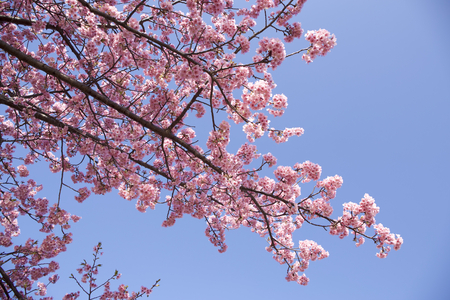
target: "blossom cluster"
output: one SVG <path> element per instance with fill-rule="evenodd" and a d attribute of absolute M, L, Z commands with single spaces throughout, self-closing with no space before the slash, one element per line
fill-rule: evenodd
<path fill-rule="evenodd" d="M 329 52 L 336 46 L 336 42 L 337 40 L 334 34 L 331 36 L 330 32 L 324 29 L 320 29 L 316 31 L 308 31 L 305 35 L 306 40 L 310 42 L 311 46 L 306 54 L 303 54 L 302 59 L 309 63 L 313 61 L 317 56 L 325 56 Z"/>
<path fill-rule="evenodd" d="M 305 0 L 289 1 L 256 0 L 253 6 L 239 8 L 230 0 L 195 1 L 124 1 L 119 5 L 114 1 L 43 1 L 4 1 L 0 3 L 2 26 L 0 30 L 0 100 L 4 113 L 0 118 L 0 245 L 7 249 L 0 253 L 7 275 L 26 297 L 44 296 L 49 288 L 43 277 L 49 276 L 49 283 L 56 283 L 58 264 L 54 259 L 72 243 L 71 226 L 81 218 L 64 210 L 68 191 L 78 203 L 86 202 L 93 195 L 103 195 L 114 190 L 124 199 L 135 202 L 136 209 L 143 213 L 162 204 L 167 206 L 168 214 L 162 225 L 166 227 L 187 215 L 206 221 L 205 235 L 220 252 L 226 251 L 225 232 L 244 226 L 269 241 L 268 250 L 277 262 L 288 265 L 287 280 L 306 285 L 309 279 L 303 274 L 310 262 L 328 257 L 328 252 L 313 241 L 303 241 L 295 248 L 293 233 L 307 223 L 330 228 L 330 232 L 341 237 L 354 233 L 359 245 L 370 237 L 380 249 L 379 257 L 385 257 L 391 248 L 400 249 L 402 239 L 374 220 L 379 210 L 371 196 L 365 196 L 359 204 L 347 203 L 342 216 L 332 220 L 331 201 L 344 181 L 338 175 L 320 180 L 322 167 L 308 161 L 290 166 L 278 166 L 276 157 L 269 153 L 260 155 L 255 140 L 266 135 L 277 143 L 287 142 L 289 138 L 302 135 L 305 131 L 299 127 L 280 129 L 271 127 L 271 117 L 281 117 L 287 108 L 287 96 L 278 92 L 271 73 L 287 59 L 284 42 L 290 42 L 303 35 L 302 25 L 293 18 L 301 12 Z M 302 58 L 309 62 L 329 52 L 336 44 L 336 38 L 324 29 L 306 32 L 305 38 L 311 45 Z M 50 172 L 61 174 L 57 199 L 40 197 L 43 187 L 31 178 L 34 163 L 47 164 Z M 152 289 L 144 288 L 133 294 L 123 284 L 114 292 L 107 281 L 100 299 L 130 299 L 149 294 Z M 29 217 L 46 237 L 39 241 L 29 238 L 22 244 L 15 238 L 21 234 L 20 216 Z M 98 265 L 95 259 L 92 264 L 85 263 L 80 270 L 80 282 L 95 290 L 101 286 L 96 282 Z M 235 152 L 229 151 L 232 134 L 231 122 L 241 124 L 248 141 L 237 147 Z M 302 195 L 300 183 L 317 182 L 310 194 Z M 275 167 L 272 177 L 262 175 L 268 167 Z M 81 293 L 67 293 L 64 299 L 76 299 Z M 198 126 L 209 127 L 209 134 L 198 133 Z M 376 231 L 372 238 L 364 233 L 370 226 Z M 0 289 L 0 297 L 6 297 L 7 291 Z M 94 249 L 95 258 L 99 256 L 99 246 Z M 200 118 L 201 126 L 193 116 Z M 280 36 L 267 36 L 270 32 Z M 254 55 L 241 55 L 253 51 Z"/>
<path fill-rule="evenodd" d="M 323 189 L 321 193 L 322 197 L 324 197 L 328 199 L 332 199 L 335 198 L 336 194 L 336 190 L 342 186 L 343 182 L 343 178 L 338 175 L 334 175 L 336 176 L 330 176 L 323 180 L 317 182 L 317 187 Z"/>
<path fill-rule="evenodd" d="M 393 246 L 394 250 L 398 250 L 400 249 L 402 244 L 403 244 L 403 239 L 400 235 L 391 233 L 390 232 L 389 228 L 384 227 L 381 223 L 374 225 L 377 234 L 378 242 L 377 248 L 381 249 L 379 253 L 377 253 L 377 257 L 381 258 L 385 258 L 390 250 L 391 249 L 389 245 Z"/>
<path fill-rule="evenodd" d="M 309 161 L 307 161 L 301 164 L 298 163 L 294 165 L 294 168 L 300 172 L 301 177 L 303 177 L 303 178 L 302 182 L 307 183 L 305 182 L 309 182 L 312 180 L 316 181 L 320 178 L 322 170 L 321 166 L 317 164 L 315 164 Z"/>
<path fill-rule="evenodd" d="M 280 39 L 276 38 L 263 38 L 258 44 L 260 48 L 257 48 L 256 53 L 261 54 L 266 54 L 267 57 L 271 57 L 270 63 L 268 65 L 274 70 L 283 62 L 286 56 L 284 45 Z"/>
<path fill-rule="evenodd" d="M 315 242 L 310 240 L 299 241 L 299 249 L 298 254 L 301 259 L 300 261 L 296 261 L 290 268 L 286 277 L 286 281 L 295 281 L 302 285 L 307 285 L 309 281 L 305 274 L 300 276 L 299 273 L 303 272 L 307 269 L 309 265 L 309 261 L 321 260 L 328 257 L 329 253 L 326 251 L 319 245 Z"/>

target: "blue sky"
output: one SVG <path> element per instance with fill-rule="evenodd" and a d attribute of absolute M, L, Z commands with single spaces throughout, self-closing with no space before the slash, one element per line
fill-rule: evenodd
<path fill-rule="evenodd" d="M 151 299 L 267 299 L 291 297 L 309 299 L 381 299 L 448 299 L 450 292 L 447 275 L 450 262 L 448 251 L 450 197 L 447 190 L 450 186 L 450 95 L 450 64 L 448 31 L 450 27 L 450 4 L 446 1 L 397 0 L 393 1 L 357 1 L 309 0 L 298 18 L 305 30 L 324 28 L 336 35 L 338 44 L 332 52 L 308 65 L 298 56 L 292 57 L 273 73 L 277 88 L 274 93 L 284 93 L 289 99 L 288 109 L 283 118 L 274 120 L 271 124 L 279 128 L 299 126 L 305 129 L 305 135 L 280 146 L 266 138 L 257 145 L 261 153 L 273 152 L 281 166 L 309 160 L 323 167 L 323 177 L 339 174 L 344 178 L 344 184 L 333 201 L 336 213 L 340 211 L 343 202 L 357 202 L 368 192 L 382 209 L 376 219 L 404 238 L 403 248 L 382 260 L 375 257 L 376 247 L 368 242 L 357 249 L 350 237 L 342 240 L 327 233 L 322 229 L 305 227 L 295 236 L 297 240 L 313 239 L 330 252 L 330 258 L 312 263 L 305 273 L 311 279 L 307 287 L 284 281 L 286 267 L 278 265 L 264 249 L 266 242 L 245 228 L 227 233 L 229 249 L 221 255 L 204 236 L 205 222 L 185 216 L 169 229 L 160 227 L 166 213 L 164 206 L 143 214 L 135 211 L 134 204 L 121 199 L 116 192 L 103 196 L 93 196 L 82 204 L 75 203 L 68 192 L 64 205 L 68 211 L 84 218 L 73 227 L 74 242 L 61 257 L 60 283 L 49 288 L 49 294 L 58 299 L 67 292 L 78 290 L 76 284 L 68 278 L 83 259 L 90 259 L 93 246 L 102 241 L 105 254 L 101 259 L 100 279 L 110 277 L 116 268 L 123 274 L 122 281 L 136 290 L 142 285 L 151 286 L 157 279 L 161 279 L 160 286 L 151 294 Z M 44 194 L 48 197 L 56 196 L 59 177 L 45 172 Z M 237 147 L 245 134 L 235 127 L 230 148 Z M 288 52 L 308 46 L 303 40 L 288 46 Z M 304 193 L 309 193 L 308 187 L 304 187 Z"/>

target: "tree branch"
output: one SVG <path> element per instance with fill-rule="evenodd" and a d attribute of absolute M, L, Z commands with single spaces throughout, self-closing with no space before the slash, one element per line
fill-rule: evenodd
<path fill-rule="evenodd" d="M 168 130 L 157 126 L 148 121 L 145 120 L 119 104 L 111 100 L 107 97 L 94 90 L 88 86 L 61 72 L 43 63 L 0 40 L 0 49 L 2 49 L 6 52 L 24 62 L 44 72 L 57 78 L 78 89 L 85 94 L 90 96 L 104 104 L 112 108 L 143 126 L 163 137 L 168 138 L 177 143 L 183 147 L 219 174 L 224 174 L 223 170 L 215 165 L 186 142 L 176 136 Z"/>
<path fill-rule="evenodd" d="M 62 129 L 66 128 L 69 132 L 88 138 L 101 145 L 106 147 L 111 148 L 109 144 L 105 141 L 100 139 L 94 135 L 84 132 L 81 130 L 70 125 L 68 125 L 42 112 L 40 112 L 33 108 L 35 112 L 33 115 L 35 118 Z M 162 172 L 155 167 L 144 162 L 143 161 L 132 158 L 130 153 L 127 153 L 132 161 L 166 178 L 167 179 L 174 180 L 166 174 Z M 15 105 L 14 101 L 9 99 L 3 95 L 0 95 L 0 104 L 4 104 L 10 107 L 20 111 L 25 111 L 26 107 L 22 105 L 16 104 Z M 124 153 L 126 152 L 119 148 L 114 148 L 114 149 Z"/>
<path fill-rule="evenodd" d="M 6 283 L 11 289 L 14 293 L 17 298 L 17 299 L 24 300 L 26 299 L 19 293 L 15 286 L 9 277 L 0 265 L 0 274 L 1 274 L 3 279 Z"/>

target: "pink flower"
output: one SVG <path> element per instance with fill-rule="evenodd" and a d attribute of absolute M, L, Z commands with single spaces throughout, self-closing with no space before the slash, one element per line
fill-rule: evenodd
<path fill-rule="evenodd" d="M 322 169 L 320 165 L 312 163 L 313 162 L 307 161 L 299 165 L 298 163 L 294 165 L 294 168 L 300 171 L 301 176 L 304 176 L 304 179 L 301 181 L 305 183 L 310 181 L 313 180 L 315 181 L 319 179 L 321 175 Z"/>
<path fill-rule="evenodd" d="M 21 165 L 17 167 L 18 172 L 21 177 L 27 177 L 29 174 L 29 172 L 26 166 L 25 165 Z"/>
<path fill-rule="evenodd" d="M 81 218 L 66 211 L 63 199 L 38 197 L 43 187 L 33 180 L 23 181 L 19 177 L 29 177 L 28 165 L 39 162 L 49 165 L 51 172 L 58 173 L 63 181 L 60 187 L 72 189 L 78 202 L 83 202 L 93 193 L 102 195 L 117 189 L 123 199 L 134 200 L 137 211 L 144 212 L 161 204 L 168 206 L 168 214 L 162 225 L 167 228 L 186 215 L 206 221 L 205 235 L 220 253 L 227 250 L 226 231 L 244 226 L 269 241 L 267 249 L 278 263 L 287 265 L 286 280 L 305 285 L 310 281 L 303 273 L 311 262 L 328 257 L 329 253 L 314 241 L 300 241 L 297 248 L 292 238 L 296 230 L 309 223 L 329 229 L 330 234 L 343 238 L 349 235 L 357 237 L 356 246 L 362 245 L 365 236 L 377 243 L 379 257 L 385 257 L 391 249 L 399 250 L 404 240 L 374 220 L 379 211 L 373 198 L 366 194 L 359 204 L 346 202 L 342 216 L 333 219 L 331 201 L 344 181 L 338 175 L 321 179 L 322 167 L 309 161 L 277 167 L 277 159 L 270 153 L 259 155 L 255 141 L 266 134 L 277 144 L 304 133 L 301 127 L 272 128 L 272 119 L 283 115 L 288 106 L 287 97 L 282 93 L 274 94 L 277 85 L 268 70 L 278 68 L 286 58 L 285 44 L 303 35 L 301 24 L 290 20 L 300 12 L 305 1 L 256 0 L 254 4 L 235 9 L 239 1 L 225 0 L 157 1 L 155 5 L 126 0 L 90 1 L 90 8 L 75 0 L 51 1 L 16 1 L 0 2 L 8 15 L 24 19 L 22 24 L 5 24 L 0 34 L 2 40 L 17 50 L 46 65 L 44 69 L 31 62 L 21 64 L 10 50 L 0 52 L 2 84 L 0 94 L 8 107 L 0 118 L 0 171 L 4 185 L 0 191 L 0 222 L 4 229 L 0 234 L 0 246 L 12 248 L 5 257 L 16 271 L 11 278 L 19 286 L 45 296 L 47 285 L 37 281 L 49 276 L 48 284 L 57 282 L 59 276 L 50 274 L 59 268 L 57 261 L 49 261 L 65 250 L 72 241 L 71 224 Z M 84 287 L 105 287 L 104 294 L 92 297 L 102 299 L 134 299 L 152 291 L 142 286 L 141 293 L 128 292 L 124 284 L 118 284 L 118 290 L 112 292 L 109 281 L 102 283 L 96 281 L 99 264 L 83 262 L 78 281 Z M 308 62 L 327 54 L 336 44 L 336 37 L 323 29 L 307 32 L 304 38 L 311 43 L 303 59 Z M 33 218 L 44 235 L 40 242 L 32 239 L 20 243 L 12 238 L 20 235 L 19 216 Z M 232 123 L 241 124 L 249 142 L 231 146 Z M 299 184 L 317 181 L 305 195 Z M 64 295 L 65 300 L 78 298 L 79 292 Z M 58 34 L 52 34 L 55 28 L 69 39 L 69 44 Z M 208 126 L 209 135 L 203 134 L 202 122 Z M 100 254 L 100 244 L 94 248 L 96 259 Z M 256 47 L 255 56 L 244 54 Z M 364 232 L 373 227 L 376 235 Z M 120 279 L 117 271 L 110 279 Z M 275 167 L 271 178 L 268 167 Z M 74 185 L 68 185 L 66 173 Z M 205 120 L 197 122 L 192 115 Z M 270 32 L 278 36 L 264 36 Z M 22 162 L 22 153 L 28 153 Z"/>
<path fill-rule="evenodd" d="M 309 282 L 309 277 L 308 279 L 304 273 L 303 275 L 298 278 L 297 282 L 301 285 L 306 286 Z"/>
<path fill-rule="evenodd" d="M 310 42 L 311 46 L 307 52 L 307 54 L 303 54 L 302 58 L 308 63 L 312 62 L 317 56 L 325 56 L 337 44 L 335 36 L 330 34 L 331 33 L 324 29 L 320 29 L 316 31 L 308 31 L 305 35 L 306 40 Z"/>
<path fill-rule="evenodd" d="M 365 239 L 364 238 L 360 236 L 358 239 L 358 243 L 357 241 L 356 246 L 358 247 L 364 243 L 365 241 Z"/>
<path fill-rule="evenodd" d="M 237 41 L 240 45 L 242 50 L 242 53 L 247 53 L 250 49 L 250 43 L 246 37 L 242 35 L 239 35 L 236 39 L 236 43 Z"/>
<path fill-rule="evenodd" d="M 36 295 L 45 296 L 47 292 L 47 288 L 45 284 L 41 282 L 39 282 L 37 283 L 38 289 L 39 290 L 35 293 Z"/>
<path fill-rule="evenodd" d="M 90 196 L 90 192 L 87 187 L 83 187 L 78 190 L 78 194 L 79 195 L 75 196 L 75 200 L 81 203 Z"/>
<path fill-rule="evenodd" d="M 49 282 L 54 284 L 55 283 L 59 280 L 59 276 L 56 274 L 55 274 L 50 277 L 49 278 Z"/>

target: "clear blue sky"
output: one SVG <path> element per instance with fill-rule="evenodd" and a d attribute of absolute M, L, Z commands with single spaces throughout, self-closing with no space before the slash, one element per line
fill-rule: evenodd
<path fill-rule="evenodd" d="M 402 249 L 381 260 L 375 257 L 376 247 L 368 242 L 357 249 L 350 238 L 341 240 L 317 228 L 306 227 L 298 232 L 296 239 L 313 239 L 331 253 L 329 258 L 311 264 L 305 274 L 311 279 L 307 288 L 284 281 L 286 267 L 278 265 L 264 249 L 266 242 L 245 228 L 227 233 L 229 249 L 223 255 L 217 252 L 204 235 L 205 223 L 186 216 L 171 228 L 160 227 L 166 212 L 164 207 L 142 214 L 135 210 L 134 204 L 119 198 L 116 192 L 100 197 L 92 197 L 82 204 L 75 203 L 69 192 L 63 206 L 84 218 L 73 227 L 74 242 L 61 257 L 61 280 L 57 285 L 49 287 L 49 294 L 58 299 L 67 292 L 77 290 L 76 284 L 67 279 L 83 259 L 90 259 L 93 245 L 102 240 L 104 248 L 100 277 L 107 278 L 117 269 L 123 274 L 123 282 L 130 285 L 130 291 L 144 285 L 150 286 L 161 277 L 160 285 L 150 297 L 155 300 L 184 299 L 331 299 L 450 299 L 448 272 L 450 266 L 449 249 L 450 126 L 450 58 L 449 53 L 450 5 L 448 1 L 429 0 L 361 1 L 309 0 L 298 19 L 306 30 L 324 28 L 337 35 L 338 45 L 330 54 L 307 65 L 299 57 L 292 57 L 273 73 L 277 85 L 276 93 L 284 93 L 289 99 L 289 107 L 284 117 L 272 123 L 279 128 L 298 126 L 305 128 L 305 135 L 280 146 L 266 139 L 258 144 L 260 152 L 273 152 L 282 166 L 310 160 L 323 166 L 323 176 L 342 175 L 345 183 L 333 201 L 336 213 L 341 211 L 342 203 L 350 201 L 357 202 L 368 192 L 381 208 L 377 220 L 405 239 Z M 59 178 L 48 174 L 43 194 L 56 197 Z M 239 130 L 232 132 L 232 149 L 243 139 L 244 133 Z M 289 46 L 291 51 L 307 46 L 306 40 Z"/>

